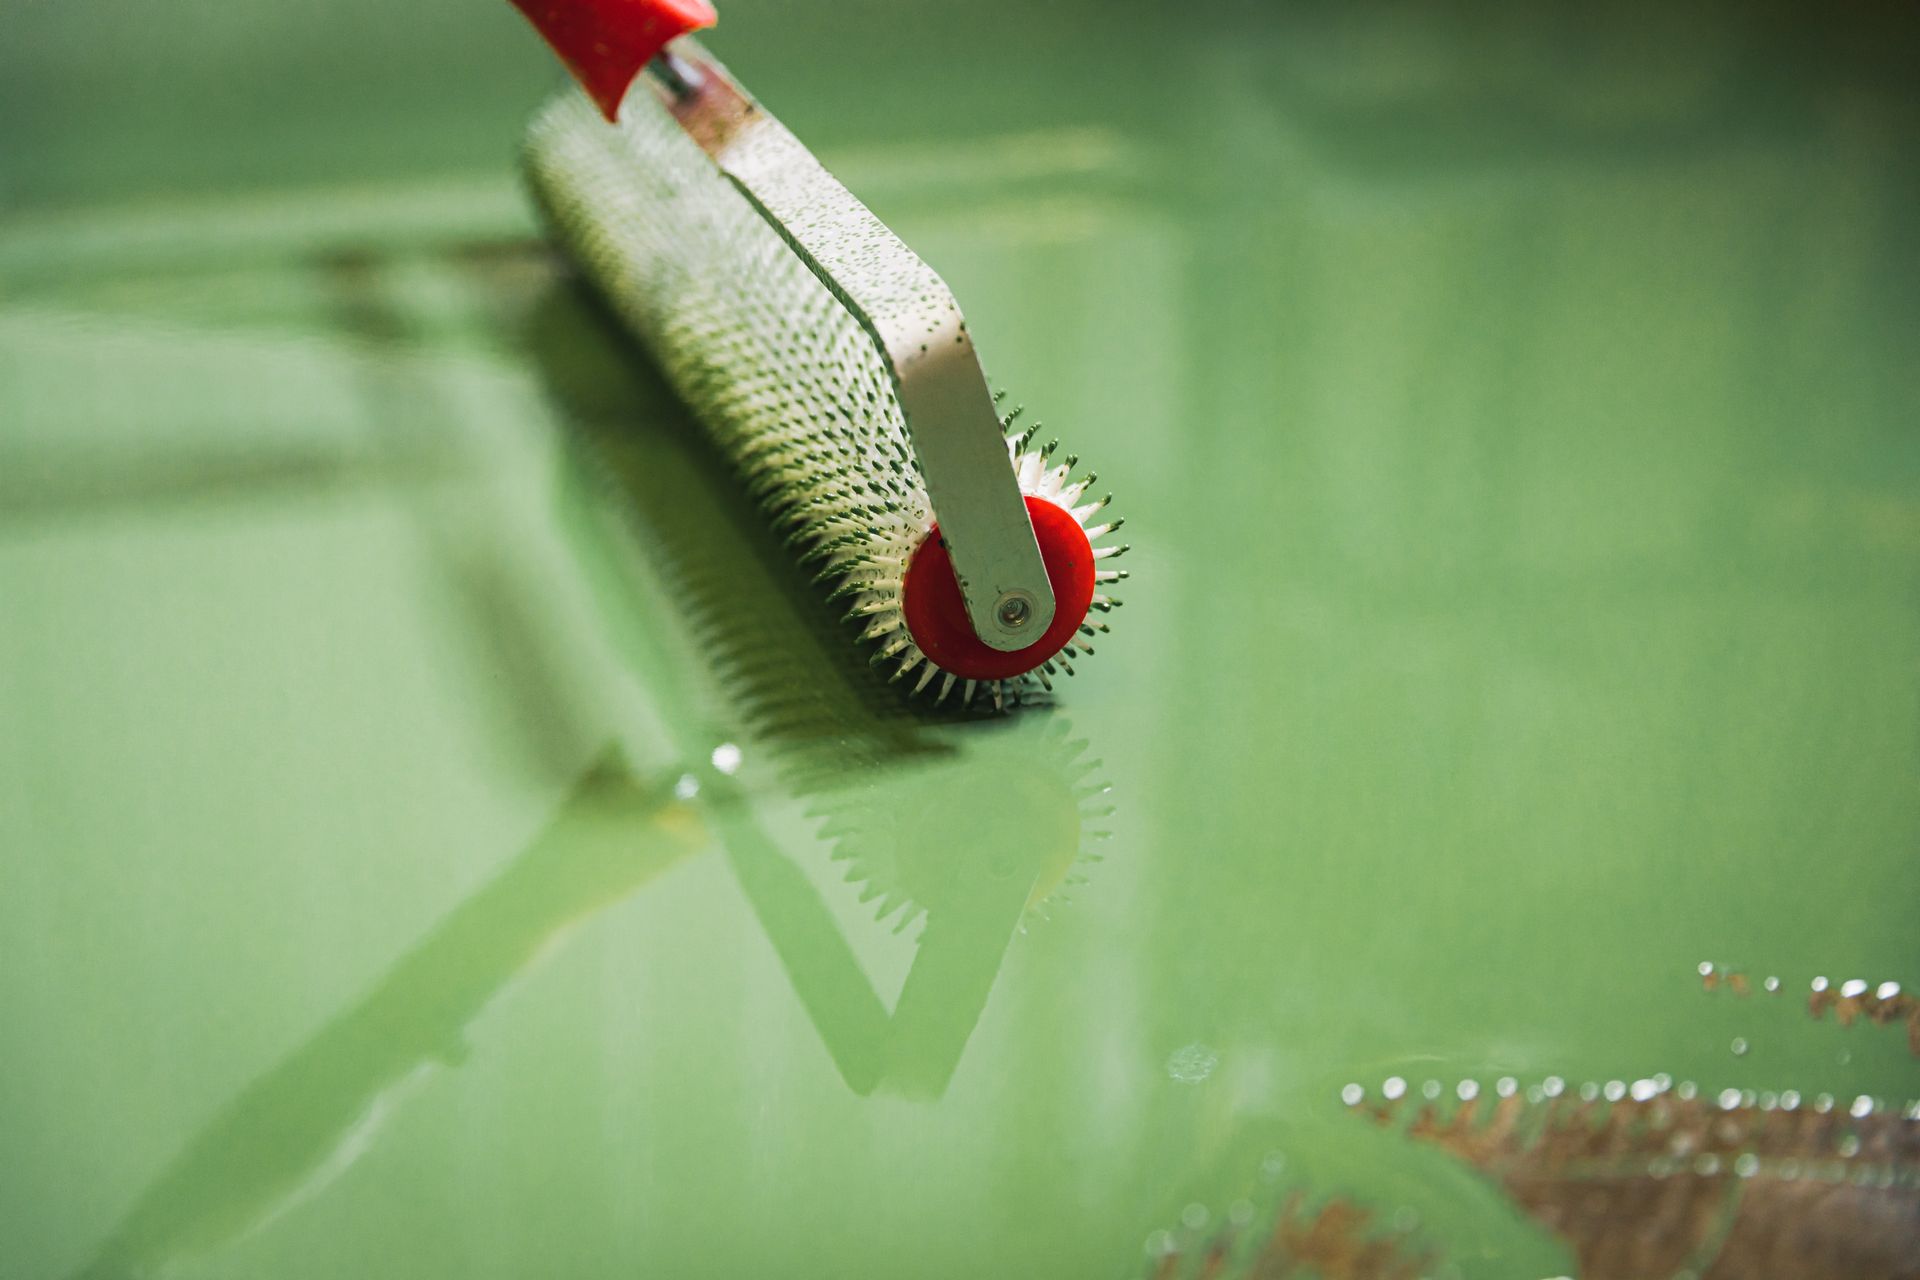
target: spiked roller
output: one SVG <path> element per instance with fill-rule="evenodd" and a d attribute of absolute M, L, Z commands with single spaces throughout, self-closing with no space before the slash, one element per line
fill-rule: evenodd
<path fill-rule="evenodd" d="M 874 660 L 917 691 L 1006 705 L 1029 675 L 1049 687 L 1107 626 L 1089 616 L 1116 607 L 1106 589 L 1126 574 L 1103 563 L 1127 549 L 1100 541 L 1119 527 L 1072 455 L 1061 457 L 989 390 L 960 310 L 945 284 L 684 32 L 710 24 L 712 11 L 692 0 L 517 0 L 589 91 L 561 94 L 537 115 L 525 144 L 528 178 L 552 233 L 652 354 L 794 554 L 853 623 Z"/>

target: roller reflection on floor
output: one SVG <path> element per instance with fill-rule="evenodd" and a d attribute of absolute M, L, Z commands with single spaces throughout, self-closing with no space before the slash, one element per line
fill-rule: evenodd
<path fill-rule="evenodd" d="M 923 1098 L 944 1092 L 991 992 L 1009 942 L 1027 918 L 1070 884 L 1107 808 L 1085 745 L 1050 708 L 1007 721 L 912 708 L 846 645 L 829 611 L 809 592 L 656 376 L 583 292 L 557 290 L 535 317 L 533 339 L 558 411 L 572 431 L 597 501 L 561 503 L 612 636 L 666 718 L 680 756 L 700 763 L 686 785 L 707 799 L 707 816 L 762 927 L 840 1074 L 857 1094 L 881 1088 Z M 754 802 L 759 784 L 781 797 L 804 797 L 823 844 L 896 930 L 923 923 L 907 977 L 890 1013 L 804 864 L 768 837 Z"/>
<path fill-rule="evenodd" d="M 317 1191 L 363 1154 L 405 1090 L 438 1065 L 458 1063 L 464 1056 L 462 1028 L 573 925 L 622 900 L 707 842 L 699 817 L 666 786 L 649 786 L 635 779 L 617 748 L 600 753 L 535 840 L 498 876 L 452 911 L 356 1005 L 348 1009 L 231 1101 L 138 1199 L 82 1274 L 89 1279 L 154 1274 L 241 1238 Z"/>
<path fill-rule="evenodd" d="M 1063 718 L 1027 716 L 997 734 L 990 764 L 970 771 L 962 784 L 933 767 L 904 771 L 822 794 L 810 806 L 848 879 L 861 885 L 861 902 L 875 904 L 875 919 L 901 931 L 922 921 L 915 957 L 889 1024 L 881 1076 L 887 1087 L 912 1096 L 937 1097 L 944 1091 L 990 992 L 1010 938 L 1028 919 L 1041 918 L 1082 880 L 1081 865 L 1099 859 L 1087 846 L 1104 837 L 1107 789 Z"/>

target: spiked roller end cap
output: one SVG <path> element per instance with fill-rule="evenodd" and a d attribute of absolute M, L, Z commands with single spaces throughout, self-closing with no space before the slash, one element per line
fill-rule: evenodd
<path fill-rule="evenodd" d="M 1068 643 L 1087 617 L 1095 591 L 1094 555 L 1086 533 L 1070 512 L 1045 499 L 1028 496 L 1025 501 L 1056 603 L 1052 624 L 1035 644 L 1013 651 L 999 651 L 983 643 L 973 631 L 947 549 L 935 524 L 911 556 L 904 582 L 902 611 L 911 638 L 935 665 L 964 679 L 984 681 L 1014 678 L 1042 666 Z"/>
<path fill-rule="evenodd" d="M 639 71 L 671 41 L 686 33 L 714 26 L 718 16 L 707 0 L 512 0 L 538 30 L 610 122 L 617 117 L 619 106 Z"/>

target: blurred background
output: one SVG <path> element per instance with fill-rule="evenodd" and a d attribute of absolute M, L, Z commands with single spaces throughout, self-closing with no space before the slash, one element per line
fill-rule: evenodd
<path fill-rule="evenodd" d="M 1638 140 L 1671 148 L 1735 135 L 1812 143 L 1848 114 L 1909 107 L 1915 18 L 1903 6 L 1851 3 L 1817 17 L 1796 6 L 1716 5 L 1677 15 L 1664 5 L 1609 4 L 1578 14 L 1513 16 L 1497 5 L 1381 5 L 1355 15 L 1334 4 L 1275 5 L 1239 0 L 1176 19 L 1146 2 L 942 5 L 916 0 L 854 0 L 826 8 L 783 0 L 745 0 L 723 11 L 726 58 L 804 137 L 826 128 L 827 140 L 955 138 L 1088 119 L 1169 140 L 1221 135 L 1201 114 L 1179 108 L 1233 80 L 1271 108 L 1315 106 L 1314 119 L 1375 154 L 1413 155 L 1447 128 L 1485 154 L 1586 136 L 1588 151 Z M 323 13 L 287 12 L 273 5 L 183 2 L 160 14 L 130 0 L 56 4 L 27 0 L 7 13 L 3 94 L 8 203 L 21 209 L 140 194 L 222 193 L 300 183 L 493 172 L 537 98 L 555 83 L 553 68 L 527 53 L 525 23 L 509 6 L 425 0 L 400 12 L 368 0 L 347 0 Z M 1897 112 L 1877 118 L 1895 134 L 1905 119 Z"/>
<path fill-rule="evenodd" d="M 515 170 L 524 121 L 563 77 L 520 16 L 500 2 L 292 5 L 23 0 L 0 11 L 0 1030 L 0 1274 L 249 1276 L 800 1275 L 1907 1276 L 1920 1252 L 1920 597 L 1920 104 L 1912 7 L 1619 6 L 1513 15 L 1500 6 L 1051 3 L 725 2 L 708 47 L 954 286 L 992 375 L 1102 473 L 1136 546 L 1114 633 L 1051 703 L 1003 724 L 924 715 L 876 690 L 646 362 L 540 239 Z"/>

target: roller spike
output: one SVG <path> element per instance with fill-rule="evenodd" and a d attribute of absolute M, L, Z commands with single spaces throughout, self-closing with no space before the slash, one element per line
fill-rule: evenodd
<path fill-rule="evenodd" d="M 847 571 L 844 565 L 835 564 L 822 569 L 813 575 L 809 581 L 809 585 L 816 587 L 824 585 L 844 575 Z"/>
<path fill-rule="evenodd" d="M 842 586 L 837 587 L 826 596 L 826 603 L 835 604 L 843 600 L 850 599 L 869 593 L 870 589 L 867 585 L 855 582 L 843 582 Z M 847 617 L 853 616 L 850 610 Z"/>

